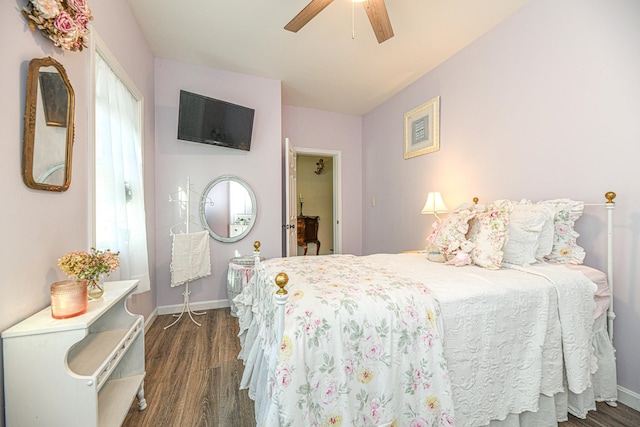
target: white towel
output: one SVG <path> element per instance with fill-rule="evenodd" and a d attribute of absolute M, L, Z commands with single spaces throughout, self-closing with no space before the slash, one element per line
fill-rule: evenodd
<path fill-rule="evenodd" d="M 172 261 L 170 268 L 171 272 L 171 288 L 193 280 L 211 275 L 211 265 L 209 241 L 209 235 L 207 231 L 184 234 L 173 234 Z"/>

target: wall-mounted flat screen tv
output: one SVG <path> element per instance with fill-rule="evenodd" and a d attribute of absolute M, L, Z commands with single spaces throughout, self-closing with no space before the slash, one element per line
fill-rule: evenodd
<path fill-rule="evenodd" d="M 180 94 L 178 128 L 178 139 L 188 141 L 225 147 L 242 150 L 249 151 L 251 146 L 252 130 L 255 110 L 250 108 L 215 99 L 181 90 Z"/>

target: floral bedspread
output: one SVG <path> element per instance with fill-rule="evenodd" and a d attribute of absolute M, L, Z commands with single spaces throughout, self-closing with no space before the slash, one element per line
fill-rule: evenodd
<path fill-rule="evenodd" d="M 269 260 L 261 263 L 255 276 L 235 301 L 239 306 L 241 336 L 252 328 L 253 342 L 244 339 L 241 358 L 245 359 L 245 371 L 253 375 L 268 371 L 264 391 L 269 397 L 256 412 L 258 425 L 305 426 L 454 426 L 454 414 L 450 384 L 438 322 L 439 308 L 428 287 L 368 262 L 363 258 L 345 255 L 298 257 Z M 289 277 L 284 333 L 281 342 L 277 338 L 274 276 L 283 270 Z M 255 342 L 260 343 L 261 351 L 256 352 Z"/>

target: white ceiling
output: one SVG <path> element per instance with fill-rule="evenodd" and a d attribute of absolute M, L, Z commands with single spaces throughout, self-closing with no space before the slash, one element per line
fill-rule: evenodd
<path fill-rule="evenodd" d="M 358 115 L 367 113 L 485 33 L 531 0 L 385 0 L 395 36 L 382 44 L 378 44 L 362 5 L 357 3 L 354 10 L 355 38 L 352 38 L 352 4 L 350 0 L 335 0 L 296 34 L 285 30 L 284 25 L 306 6 L 309 0 L 128 0 L 154 55 L 163 58 L 282 81 L 283 104 Z"/>

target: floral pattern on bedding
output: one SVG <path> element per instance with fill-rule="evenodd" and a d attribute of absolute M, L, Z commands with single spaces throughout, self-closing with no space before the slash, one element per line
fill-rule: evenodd
<path fill-rule="evenodd" d="M 471 253 L 472 262 L 479 266 L 490 269 L 498 269 L 502 268 L 503 254 L 502 248 L 508 240 L 508 227 L 510 215 L 513 209 L 511 201 L 505 200 L 500 200 L 486 205 L 483 211 L 477 211 L 476 215 L 470 222 L 469 231 L 465 237 L 476 244 Z"/>
<path fill-rule="evenodd" d="M 457 208 L 453 211 L 443 220 L 438 229 L 434 239 L 435 243 L 439 250 L 449 258 L 456 254 L 461 243 L 466 240 L 465 236 L 469 229 L 469 221 L 475 216 L 475 206 L 466 204 Z"/>
<path fill-rule="evenodd" d="M 542 202 L 540 204 L 550 205 L 555 209 L 553 243 L 552 251 L 546 257 L 545 259 L 560 263 L 582 264 L 585 257 L 585 252 L 583 248 L 577 244 L 577 239 L 580 235 L 575 229 L 575 222 L 582 216 L 584 205 L 582 201 L 575 201 L 568 199 L 558 199 Z"/>
<path fill-rule="evenodd" d="M 438 324 L 439 308 L 429 289 L 425 285 L 403 278 L 348 254 L 318 257 L 299 257 L 269 260 L 260 265 L 256 278 L 244 291 L 260 294 L 252 311 L 275 320 L 275 306 L 267 296 L 274 291 L 273 278 L 283 270 L 289 277 L 288 289 L 290 298 L 286 306 L 284 336 L 277 343 L 275 327 L 263 328 L 267 350 L 277 344 L 277 361 L 270 360 L 272 368 L 269 378 L 273 404 L 277 405 L 281 426 L 448 426 L 455 425 L 450 385 Z"/>

